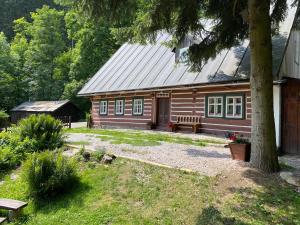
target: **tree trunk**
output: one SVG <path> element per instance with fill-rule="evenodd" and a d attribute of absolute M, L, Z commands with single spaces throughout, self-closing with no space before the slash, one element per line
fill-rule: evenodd
<path fill-rule="evenodd" d="M 251 74 L 250 78 L 252 107 L 252 123 L 251 146 L 251 164 L 255 167 L 265 172 L 277 172 L 279 169 L 278 158 L 276 148 L 275 130 L 273 106 L 273 85 L 272 62 L 271 26 L 269 13 L 270 7 L 270 0 L 248 0 L 250 36 L 251 62 Z"/>

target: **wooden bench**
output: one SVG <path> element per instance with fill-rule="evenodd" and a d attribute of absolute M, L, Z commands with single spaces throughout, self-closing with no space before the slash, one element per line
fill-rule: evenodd
<path fill-rule="evenodd" d="M 7 219 L 8 218 L 0 217 L 0 224 L 4 223 Z"/>
<path fill-rule="evenodd" d="M 179 126 L 188 126 L 192 127 L 192 131 L 195 133 L 197 133 L 200 127 L 201 117 L 199 116 L 177 116 L 176 123 L 174 123 L 173 130 L 174 131 L 176 131 L 177 130 Z"/>
<path fill-rule="evenodd" d="M 14 220 L 20 213 L 22 209 L 28 205 L 28 203 L 16 200 L 8 199 L 0 199 L 0 209 L 10 210 L 9 211 L 8 217 L 9 221 L 10 221 Z"/>

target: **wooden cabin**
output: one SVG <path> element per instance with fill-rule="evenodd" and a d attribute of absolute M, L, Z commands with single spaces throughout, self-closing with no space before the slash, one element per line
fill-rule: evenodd
<path fill-rule="evenodd" d="M 114 127 L 148 129 L 154 124 L 160 129 L 166 129 L 172 123 L 176 123 L 183 118 L 188 121 L 190 117 L 200 117 L 199 132 L 210 134 L 224 135 L 228 132 L 238 132 L 247 136 L 251 136 L 251 94 L 249 81 L 250 69 L 250 52 L 249 41 L 246 40 L 239 45 L 220 52 L 215 58 L 211 59 L 202 67 L 201 71 L 192 72 L 187 59 L 187 49 L 196 40 L 188 35 L 181 45 L 174 49 L 168 48 L 164 43 L 172 39 L 171 35 L 164 33 L 159 33 L 155 44 L 144 45 L 128 43 L 123 44 L 120 48 L 96 74 L 87 83 L 77 95 L 90 98 L 92 105 L 92 122 L 94 127 Z M 299 63 L 297 69 L 290 71 L 291 64 L 299 62 L 299 32 L 293 26 L 296 11 L 296 7 L 290 7 L 289 12 L 285 20 L 281 22 L 278 34 L 272 37 L 273 50 L 274 98 L 274 112 L 276 131 L 277 147 L 283 147 L 285 152 L 300 154 L 300 108 L 295 104 L 299 104 L 300 82 Z M 290 89 L 291 84 L 293 88 L 293 94 L 285 91 Z M 293 114 L 293 120 L 289 121 L 288 116 Z M 298 82 L 292 82 L 290 77 L 294 78 Z M 184 126 L 179 126 L 179 129 L 184 129 Z"/>
<path fill-rule="evenodd" d="M 33 114 L 48 114 L 56 118 L 63 120 L 63 122 L 67 122 L 67 120 L 71 119 L 71 122 L 75 122 L 79 120 L 80 118 L 80 113 L 81 113 L 77 106 L 76 106 L 71 102 L 67 100 L 63 100 L 59 101 L 41 101 L 25 102 L 11 110 L 11 122 L 15 124 L 21 119 L 25 118 Z"/>

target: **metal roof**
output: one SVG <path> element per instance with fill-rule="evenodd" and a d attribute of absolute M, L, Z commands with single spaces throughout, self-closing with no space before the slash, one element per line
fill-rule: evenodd
<path fill-rule="evenodd" d="M 189 66 L 184 64 L 175 62 L 175 53 L 163 43 L 171 39 L 170 34 L 159 34 L 155 44 L 149 44 L 145 45 L 125 43 L 120 48 L 107 62 L 87 83 L 78 94 L 80 96 L 87 96 L 99 93 L 117 92 L 126 91 L 136 91 L 146 89 L 153 89 L 187 85 L 197 85 L 222 82 L 230 82 L 248 79 L 250 72 L 250 54 L 249 41 L 245 40 L 241 45 L 230 48 L 231 49 L 221 51 L 215 58 L 211 59 L 205 64 L 200 72 L 191 72 Z M 281 63 L 287 42 L 293 23 L 296 11 L 296 7 L 291 7 L 285 20 L 279 26 L 279 34 L 273 37 L 272 41 L 273 45 L 273 73 L 277 76 Z"/>
<path fill-rule="evenodd" d="M 18 106 L 12 109 L 11 111 L 17 111 L 36 112 L 52 112 L 56 111 L 56 110 L 69 102 L 68 100 L 64 100 L 60 101 L 41 101 L 29 102 L 25 102 Z"/>

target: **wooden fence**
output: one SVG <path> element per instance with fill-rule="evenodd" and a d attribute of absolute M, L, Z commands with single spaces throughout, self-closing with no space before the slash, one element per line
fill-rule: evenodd
<path fill-rule="evenodd" d="M 59 120 L 63 123 L 64 127 L 72 128 L 71 127 L 72 117 L 70 116 L 56 116 L 55 119 Z"/>

